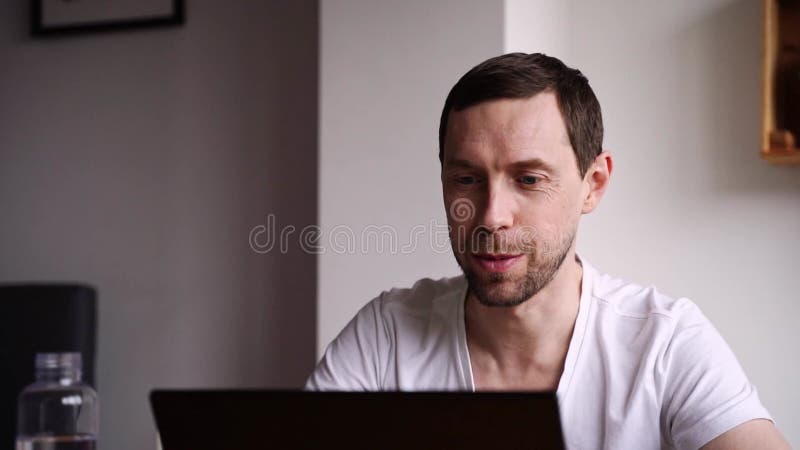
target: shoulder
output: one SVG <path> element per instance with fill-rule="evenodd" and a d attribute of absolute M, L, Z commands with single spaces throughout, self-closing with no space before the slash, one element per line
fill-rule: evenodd
<path fill-rule="evenodd" d="M 646 286 L 608 275 L 593 269 L 593 279 L 590 298 L 599 320 L 619 322 L 630 328 L 646 329 L 663 338 L 669 339 L 682 330 L 694 326 L 711 326 L 711 324 L 694 302 L 684 297 L 675 297 L 661 292 L 654 285 Z"/>
<path fill-rule="evenodd" d="M 396 288 L 385 291 L 362 307 L 355 316 L 329 345 L 306 385 L 308 389 L 378 390 L 386 388 L 386 377 L 392 372 L 398 352 L 405 348 L 424 348 L 428 339 L 448 332 L 454 319 L 453 314 L 458 306 L 457 297 L 467 286 L 463 277 L 435 279 L 426 278 L 418 281 L 410 288 Z"/>
<path fill-rule="evenodd" d="M 680 448 L 689 447 L 698 448 L 722 433 L 749 420 L 769 417 L 733 352 L 717 330 L 696 304 L 686 298 L 677 298 L 664 294 L 652 286 L 643 286 L 594 271 L 590 309 L 594 309 L 594 337 L 599 345 L 613 347 L 613 354 L 637 368 L 631 377 L 643 376 L 660 406 L 661 427 L 668 442 Z"/>
<path fill-rule="evenodd" d="M 678 320 L 699 311 L 696 305 L 687 298 L 676 298 L 661 292 L 654 286 L 645 286 L 599 272 L 594 269 L 594 279 L 592 285 L 592 297 L 603 306 L 608 307 L 614 313 L 624 317 L 644 319 L 655 316 L 674 320 Z"/>
<path fill-rule="evenodd" d="M 608 275 L 589 267 L 588 272 L 591 282 L 587 284 L 591 292 L 581 304 L 588 310 L 586 328 L 590 343 L 612 352 L 614 357 L 629 361 L 632 367 L 645 362 L 653 366 L 644 373 L 658 372 L 668 366 L 682 365 L 689 362 L 682 347 L 688 346 L 691 354 L 700 356 L 704 352 L 717 350 L 721 347 L 728 348 L 719 334 L 697 305 L 687 298 L 669 296 L 653 286 L 646 286 Z M 630 376 L 639 376 L 642 372 L 635 372 Z M 668 381 L 658 376 L 664 383 Z"/>
<path fill-rule="evenodd" d="M 455 319 L 459 304 L 457 300 L 466 290 L 466 281 L 462 275 L 458 277 L 434 279 L 429 278 L 421 279 L 408 288 L 395 288 L 383 292 L 364 306 L 360 310 L 334 342 L 341 340 L 343 334 L 353 329 L 365 336 L 369 333 L 376 334 L 376 340 L 392 341 L 401 336 L 408 341 L 421 334 L 415 332 L 433 325 L 442 326 L 451 322 Z"/>
<path fill-rule="evenodd" d="M 590 313 L 589 326 L 599 345 L 619 350 L 618 355 L 639 361 L 647 354 L 655 372 L 663 369 L 682 370 L 707 362 L 709 354 L 721 354 L 732 355 L 726 343 L 711 322 L 694 302 L 687 298 L 667 295 L 653 286 L 646 286 L 600 273 L 594 270 L 589 307 Z M 666 384 L 671 381 L 662 379 Z"/>
<path fill-rule="evenodd" d="M 453 302 L 446 301 L 455 293 L 462 292 L 466 290 L 466 279 L 462 276 L 436 279 L 427 278 L 421 279 L 408 288 L 395 288 L 383 292 L 368 304 L 383 318 L 414 317 L 427 316 L 446 306 L 452 306 Z"/>
<path fill-rule="evenodd" d="M 431 344 L 430 339 L 436 340 L 443 334 L 452 332 L 459 314 L 460 301 L 466 293 L 467 283 L 463 276 L 449 278 L 433 279 L 427 278 L 419 280 L 410 288 L 395 288 L 384 292 L 367 304 L 358 314 L 355 320 L 369 321 L 369 326 L 375 329 L 385 341 L 395 354 L 401 348 L 424 348 Z"/>

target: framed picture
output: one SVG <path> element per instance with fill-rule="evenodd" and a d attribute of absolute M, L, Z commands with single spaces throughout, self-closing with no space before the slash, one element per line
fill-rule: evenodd
<path fill-rule="evenodd" d="M 185 19 L 184 0 L 32 0 L 31 26 L 33 35 L 47 35 L 156 27 L 182 24 Z"/>
<path fill-rule="evenodd" d="M 763 5 L 762 75 L 761 86 L 762 107 L 761 112 L 761 156 L 772 164 L 789 165 L 800 165 L 800 32 L 800 3 L 795 0 L 764 0 Z"/>

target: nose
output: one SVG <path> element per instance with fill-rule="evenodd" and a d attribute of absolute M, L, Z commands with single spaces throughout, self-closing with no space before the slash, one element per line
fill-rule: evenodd
<path fill-rule="evenodd" d="M 492 233 L 512 227 L 514 218 L 514 207 L 515 209 L 513 194 L 501 183 L 489 183 L 487 190 L 479 225 L 483 228 Z"/>

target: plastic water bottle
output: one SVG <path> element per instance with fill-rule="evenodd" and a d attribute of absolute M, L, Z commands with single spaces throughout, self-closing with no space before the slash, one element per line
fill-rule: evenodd
<path fill-rule="evenodd" d="M 99 405 L 96 392 L 89 386 L 82 382 L 82 361 L 80 353 L 38 353 L 35 359 L 36 381 L 21 392 L 18 399 L 18 411 L 16 450 L 95 450 L 99 426 Z"/>

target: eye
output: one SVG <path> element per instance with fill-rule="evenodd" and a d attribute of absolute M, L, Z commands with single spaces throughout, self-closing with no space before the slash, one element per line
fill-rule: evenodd
<path fill-rule="evenodd" d="M 456 182 L 461 185 L 471 185 L 477 183 L 478 181 L 477 177 L 470 175 L 463 175 L 465 176 L 460 176 L 456 177 Z"/>
<path fill-rule="evenodd" d="M 518 181 L 522 184 L 527 185 L 533 185 L 540 181 L 540 178 L 537 177 L 532 175 L 525 175 L 518 177 Z"/>

